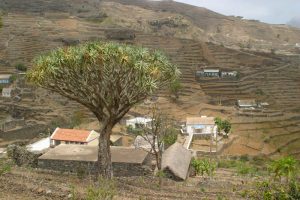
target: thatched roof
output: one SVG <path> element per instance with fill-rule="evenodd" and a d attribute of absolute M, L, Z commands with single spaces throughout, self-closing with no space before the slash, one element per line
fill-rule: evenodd
<path fill-rule="evenodd" d="M 186 180 L 189 170 L 190 163 L 192 158 L 192 153 L 180 144 L 176 142 L 176 143 L 172 145 L 163 153 L 162 158 L 162 170 L 167 170 L 171 171 L 173 175 L 182 180 Z"/>

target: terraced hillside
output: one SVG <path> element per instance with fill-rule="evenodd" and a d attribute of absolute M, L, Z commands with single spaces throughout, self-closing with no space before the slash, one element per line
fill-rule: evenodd
<path fill-rule="evenodd" d="M 221 32 L 208 38 L 207 33 L 214 31 L 211 26 L 218 22 L 222 28 L 229 24 L 242 27 L 254 24 L 261 29 L 267 26 L 266 31 L 273 30 L 270 37 L 258 35 L 254 32 L 247 36 L 248 39 L 255 35 L 259 38 L 269 42 L 283 43 L 272 37 L 280 29 L 292 38 L 290 41 L 297 40 L 297 30 L 263 24 L 254 22 L 240 21 L 214 13 L 202 8 L 196 8 L 172 2 L 148 3 L 137 1 L 122 1 L 121 4 L 114 1 L 104 1 L 90 0 L 85 3 L 81 0 L 71 1 L 46 0 L 26 0 L 20 5 L 17 0 L 5 0 L 0 2 L 0 8 L 4 10 L 3 21 L 4 26 L 0 30 L 0 73 L 14 72 L 14 64 L 23 63 L 30 66 L 35 56 L 61 46 L 75 45 L 88 40 L 107 40 L 118 31 L 120 33 L 111 38 L 118 41 L 164 51 L 169 57 L 171 61 L 179 67 L 182 73 L 181 80 L 183 85 L 178 102 L 170 102 L 168 90 L 160 91 L 159 105 L 162 110 L 171 114 L 179 121 L 183 121 L 188 115 L 201 115 L 220 116 L 231 119 L 233 123 L 233 134 L 239 136 L 233 145 L 224 151 L 225 154 L 264 154 L 273 155 L 279 152 L 288 153 L 300 157 L 300 128 L 299 124 L 300 112 L 300 64 L 299 55 L 293 56 L 279 55 L 239 49 L 227 48 L 232 44 L 237 45 L 240 41 L 233 41 L 234 36 L 227 40 Z M 59 115 L 73 112 L 79 105 L 72 103 L 63 103 L 59 96 L 48 94 L 44 91 L 37 90 L 37 102 L 19 102 L 26 107 L 48 107 L 51 111 L 46 114 L 42 113 L 37 115 L 36 119 L 50 121 Z M 230 71 L 237 70 L 241 76 L 237 79 L 206 79 L 199 82 L 195 81 L 195 71 L 201 69 L 206 66 Z M 236 99 L 253 98 L 270 103 L 269 108 L 261 112 L 238 112 L 234 106 Z M 167 23 L 159 28 L 150 25 L 154 21 Z M 191 9 L 193 14 L 198 13 L 192 16 L 184 12 L 185 8 Z M 136 36 L 131 38 L 122 37 L 124 32 Z M 168 21 L 169 17 L 173 19 L 180 19 L 178 23 Z M 205 24 L 201 17 L 208 19 L 211 24 Z M 219 44 L 221 39 L 226 42 L 225 46 Z M 202 19 L 196 23 L 196 18 Z"/>

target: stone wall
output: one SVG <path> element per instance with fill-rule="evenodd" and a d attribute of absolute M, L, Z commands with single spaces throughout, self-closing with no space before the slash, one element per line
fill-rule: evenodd
<path fill-rule="evenodd" d="M 95 174 L 97 167 L 97 166 L 96 162 L 84 161 L 77 161 L 61 160 L 39 159 L 38 162 L 38 167 L 42 169 L 57 171 L 74 173 Z M 141 176 L 148 175 L 152 174 L 152 172 L 149 165 L 147 165 L 148 161 L 142 164 L 132 163 L 113 163 L 113 170 L 114 176 Z"/>
<path fill-rule="evenodd" d="M 0 138 L 7 141 L 12 140 L 25 140 L 32 139 L 36 137 L 41 133 L 47 131 L 47 127 L 46 125 L 38 124 L 36 125 L 32 125 L 24 127 L 20 129 L 8 131 L 4 132 L 0 130 Z"/>
<path fill-rule="evenodd" d="M 23 119 L 19 120 L 14 120 L 6 122 L 0 123 L 0 130 L 4 132 L 15 128 L 18 126 L 24 126 L 25 124 L 25 120 Z"/>
<path fill-rule="evenodd" d="M 135 39 L 136 35 L 135 37 L 135 32 L 133 30 L 121 29 L 109 29 L 111 30 L 106 30 L 105 33 L 106 38 L 110 40 L 131 40 Z"/>

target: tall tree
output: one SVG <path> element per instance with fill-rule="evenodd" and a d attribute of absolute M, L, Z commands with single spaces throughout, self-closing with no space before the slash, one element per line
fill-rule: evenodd
<path fill-rule="evenodd" d="M 112 178 L 112 169 L 110 147 L 110 135 L 115 124 L 119 122 L 124 115 L 136 104 L 140 102 L 150 95 L 156 90 L 169 84 L 177 79 L 180 73 L 176 66 L 172 65 L 164 55 L 157 51 L 151 51 L 144 48 L 109 42 L 91 42 L 75 47 L 61 48 L 39 57 L 35 61 L 32 69 L 27 76 L 30 81 L 42 87 L 58 93 L 87 107 L 97 118 L 101 126 L 99 141 L 98 164 L 98 173 L 105 178 Z"/>

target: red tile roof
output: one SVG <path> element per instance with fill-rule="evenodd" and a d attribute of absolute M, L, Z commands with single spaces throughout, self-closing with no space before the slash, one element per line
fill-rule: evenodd
<path fill-rule="evenodd" d="M 79 142 L 87 142 L 87 140 L 92 131 L 83 130 L 69 129 L 65 129 L 57 128 L 54 132 L 51 137 L 52 140 L 66 141 Z"/>

